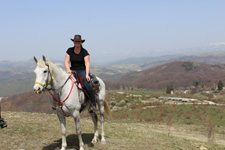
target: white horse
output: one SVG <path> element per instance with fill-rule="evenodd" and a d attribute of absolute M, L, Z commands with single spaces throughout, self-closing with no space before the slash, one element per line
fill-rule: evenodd
<path fill-rule="evenodd" d="M 53 105 L 55 105 L 58 117 L 61 125 L 62 141 L 62 146 L 61 150 L 65 150 L 67 146 L 66 137 L 66 116 L 72 116 L 74 119 L 76 125 L 76 129 L 79 141 L 80 150 L 84 149 L 83 147 L 84 143 L 83 143 L 81 135 L 80 112 L 84 106 L 88 107 L 88 103 L 91 101 L 86 100 L 84 92 L 78 88 L 70 78 L 71 75 L 62 70 L 61 68 L 56 65 L 52 63 L 43 56 L 43 59 L 38 60 L 34 57 L 36 64 L 36 68 L 34 71 L 36 75 L 36 80 L 33 89 L 39 95 L 42 91 L 49 90 L 53 91 Z M 109 107 L 105 99 L 105 84 L 101 79 L 97 77 L 97 78 L 100 83 L 100 91 L 96 95 L 96 102 L 98 106 L 100 114 L 100 119 L 102 131 L 101 137 L 101 143 L 104 144 L 106 143 L 103 125 L 104 125 L 104 109 L 107 113 L 111 113 Z M 92 139 L 92 143 L 96 143 L 98 138 L 97 120 L 98 121 L 96 113 L 92 112 L 91 114 L 94 125 L 94 138 Z M 48 88 L 51 87 L 51 89 Z"/>

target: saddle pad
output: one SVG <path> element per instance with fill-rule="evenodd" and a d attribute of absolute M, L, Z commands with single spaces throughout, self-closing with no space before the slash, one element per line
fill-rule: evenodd
<path fill-rule="evenodd" d="M 80 89 L 82 90 L 83 89 L 81 83 L 74 77 L 74 73 L 72 76 L 71 74 L 71 78 L 74 83 L 75 81 L 76 86 Z"/>

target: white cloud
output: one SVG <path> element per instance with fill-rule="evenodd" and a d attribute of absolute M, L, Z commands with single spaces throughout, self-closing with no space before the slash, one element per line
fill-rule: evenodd
<path fill-rule="evenodd" d="M 225 42 L 216 42 L 218 43 L 213 43 L 209 45 L 211 46 L 221 46 L 225 45 Z"/>

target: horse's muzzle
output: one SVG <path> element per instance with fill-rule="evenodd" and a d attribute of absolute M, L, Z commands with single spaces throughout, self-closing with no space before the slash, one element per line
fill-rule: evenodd
<path fill-rule="evenodd" d="M 41 94 L 42 90 L 42 88 L 38 86 L 34 86 L 34 92 L 37 94 Z"/>

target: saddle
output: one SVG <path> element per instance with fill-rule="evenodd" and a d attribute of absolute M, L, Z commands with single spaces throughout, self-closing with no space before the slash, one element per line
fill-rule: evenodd
<path fill-rule="evenodd" d="M 80 90 L 83 90 L 85 95 L 86 99 L 89 99 L 90 100 L 87 90 L 85 88 L 84 84 L 84 80 L 83 76 L 79 75 L 75 72 L 72 72 L 73 76 L 74 77 L 76 81 L 75 82 L 77 86 Z M 96 95 L 100 90 L 100 84 L 98 80 L 95 75 L 91 75 L 91 81 L 93 89 Z M 81 107 L 80 112 L 82 112 L 86 106 L 84 103 Z M 89 108 L 89 113 L 90 111 L 90 106 Z"/>
<path fill-rule="evenodd" d="M 89 97 L 85 88 L 84 84 L 84 80 L 83 76 L 79 75 L 75 72 L 72 72 L 73 75 L 76 80 L 77 87 L 82 90 L 84 90 L 85 94 L 87 94 L 88 98 Z M 100 84 L 96 76 L 92 74 L 91 77 L 91 81 L 93 89 L 95 93 L 95 94 L 99 92 L 100 90 Z M 80 83 L 80 87 L 79 85 Z"/>
<path fill-rule="evenodd" d="M 74 71 L 72 72 L 74 79 L 75 77 L 75 81 L 74 81 L 79 89 L 83 90 L 84 88 L 85 90 L 84 85 L 84 80 L 83 76 L 79 75 Z"/>

